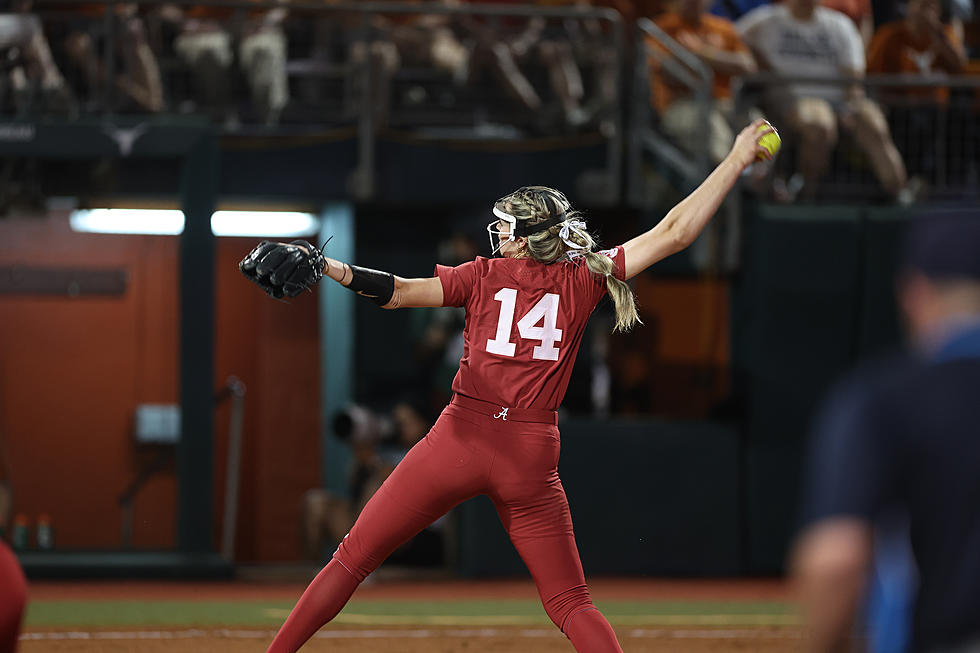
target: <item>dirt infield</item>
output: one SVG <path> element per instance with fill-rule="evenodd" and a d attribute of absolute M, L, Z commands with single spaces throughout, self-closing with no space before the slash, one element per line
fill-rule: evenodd
<path fill-rule="evenodd" d="M 555 629 L 494 628 L 490 629 L 353 629 L 329 628 L 322 631 L 302 649 L 309 652 L 382 653 L 572 653 L 571 644 Z M 158 652 L 185 653 L 209 651 L 240 653 L 264 651 L 273 634 L 272 630 L 203 630 L 171 629 L 147 631 L 127 631 L 53 632 L 28 634 L 21 642 L 20 653 L 89 653 Z M 642 629 L 618 628 L 617 633 L 625 650 L 631 653 L 793 653 L 802 649 L 799 628 L 679 629 Z"/>

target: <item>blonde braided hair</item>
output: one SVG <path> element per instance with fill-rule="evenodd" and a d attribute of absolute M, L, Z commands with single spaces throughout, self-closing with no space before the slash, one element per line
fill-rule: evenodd
<path fill-rule="evenodd" d="M 564 217 L 565 224 L 577 220 L 582 220 L 583 228 L 568 229 L 567 238 L 582 249 L 569 246 L 561 237 L 562 223 L 526 237 L 526 244 L 520 254 L 545 264 L 581 257 L 591 272 L 605 278 L 608 292 L 615 305 L 616 319 L 614 331 L 626 332 L 642 322 L 639 317 L 634 296 L 628 284 L 614 276 L 614 261 L 609 257 L 595 252 L 596 241 L 585 228 L 583 215 L 574 209 L 563 193 L 545 186 L 525 186 L 497 201 L 494 207 L 529 225 L 533 225 L 553 217 Z"/>

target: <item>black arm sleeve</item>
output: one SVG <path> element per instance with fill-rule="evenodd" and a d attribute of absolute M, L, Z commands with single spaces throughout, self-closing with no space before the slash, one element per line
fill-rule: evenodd
<path fill-rule="evenodd" d="M 354 265 L 349 265 L 352 272 L 352 279 L 347 287 L 358 294 L 371 300 L 379 306 L 384 306 L 390 302 L 394 292 L 394 277 L 391 273 L 365 268 Z"/>

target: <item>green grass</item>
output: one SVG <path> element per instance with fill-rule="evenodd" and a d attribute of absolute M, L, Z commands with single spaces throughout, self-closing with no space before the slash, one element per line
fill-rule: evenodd
<path fill-rule="evenodd" d="M 28 627 L 200 626 L 279 626 L 293 605 L 293 601 L 107 601 L 92 600 L 88 601 L 33 601 L 29 606 L 26 621 Z M 550 623 L 538 601 L 499 600 L 489 601 L 355 601 L 348 605 L 337 619 L 337 623 L 352 625 L 544 625 Z M 778 602 L 636 601 L 605 601 L 597 604 L 614 625 L 784 625 L 797 623 L 793 605 Z"/>

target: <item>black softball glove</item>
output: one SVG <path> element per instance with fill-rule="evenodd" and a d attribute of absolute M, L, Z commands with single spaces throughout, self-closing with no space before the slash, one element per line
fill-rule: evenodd
<path fill-rule="evenodd" d="M 239 267 L 244 276 L 259 286 L 269 295 L 277 299 L 287 296 L 294 297 L 316 284 L 322 276 L 325 260 L 320 249 L 304 240 L 297 240 L 289 243 L 262 241 L 240 262 Z"/>

